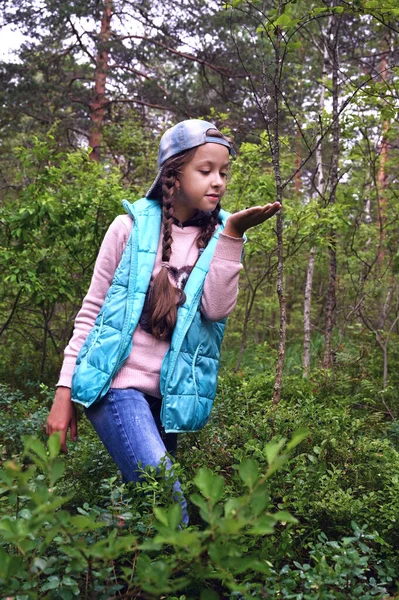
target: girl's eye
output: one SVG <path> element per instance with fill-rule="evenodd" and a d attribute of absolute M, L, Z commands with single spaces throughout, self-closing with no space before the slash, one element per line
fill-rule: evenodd
<path fill-rule="evenodd" d="M 222 172 L 220 173 L 221 177 L 226 178 L 227 177 L 227 173 L 226 172 Z"/>
<path fill-rule="evenodd" d="M 200 170 L 201 173 L 205 175 L 207 175 L 211 172 L 210 171 L 204 170 Z"/>

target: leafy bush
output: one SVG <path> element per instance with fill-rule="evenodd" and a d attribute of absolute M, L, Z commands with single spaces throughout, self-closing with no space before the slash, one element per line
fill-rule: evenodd
<path fill-rule="evenodd" d="M 57 457 L 57 446 L 50 447 L 49 456 L 40 442 L 27 439 L 24 453 L 21 433 L 37 431 L 53 392 L 44 387 L 43 399 L 27 398 L 5 386 L 1 388 L 0 426 L 2 461 L 11 458 L 0 473 L 0 538 L 1 590 L 17 598 L 117 597 L 159 598 L 166 595 L 167 600 L 272 598 L 304 598 L 327 600 L 334 598 L 385 598 L 395 590 L 395 575 L 399 568 L 397 552 L 398 476 L 397 422 L 387 421 L 379 406 L 363 408 L 356 393 L 344 396 L 349 382 L 333 385 L 332 379 L 320 371 L 314 379 L 288 378 L 279 406 L 271 406 L 272 377 L 222 374 L 216 408 L 206 430 L 181 437 L 175 469 L 189 503 L 190 528 L 180 529 L 180 508 L 174 503 L 171 479 L 164 482 L 161 474 L 149 469 L 139 487 L 122 485 L 113 464 L 85 417 L 79 421 L 79 442 L 70 444 L 66 462 Z M 301 427 L 308 430 L 286 459 L 285 440 Z"/>
<path fill-rule="evenodd" d="M 297 521 L 286 511 L 273 511 L 268 490 L 268 480 L 289 457 L 281 451 L 293 449 L 304 436 L 300 432 L 289 444 L 284 441 L 267 444 L 264 449 L 269 468 L 261 473 L 256 462 L 249 459 L 239 465 L 238 472 L 245 489 L 243 494 L 233 497 L 225 495 L 223 478 L 204 467 L 198 471 L 193 482 L 198 491 L 190 496 L 191 502 L 198 507 L 203 523 L 201 527 L 181 528 L 181 505 L 173 502 L 163 508 L 159 504 L 159 478 L 150 470 L 142 487 L 143 495 L 136 495 L 135 499 L 112 495 L 112 504 L 105 509 L 86 505 L 74 514 L 62 508 L 69 498 L 57 494 L 57 484 L 64 473 L 64 462 L 58 456 L 60 445 L 58 435 L 50 437 L 47 450 L 37 438 L 25 438 L 24 455 L 32 460 L 34 464 L 24 468 L 16 461 L 8 461 L 0 472 L 0 492 L 2 499 L 0 506 L 0 584 L 3 592 L 22 598 L 61 598 L 69 600 L 81 592 L 99 598 L 107 598 L 121 590 L 131 597 L 157 598 L 162 594 L 170 594 L 183 589 L 190 590 L 190 594 L 207 587 L 218 587 L 226 593 L 239 592 L 249 597 L 252 590 L 257 588 L 256 578 L 270 571 L 270 567 L 251 550 L 264 536 L 271 535 L 278 524 L 288 525 Z M 149 491 L 154 501 L 148 505 Z M 169 478 L 169 491 L 173 487 Z"/>
<path fill-rule="evenodd" d="M 20 453 L 23 447 L 22 439 L 22 435 L 34 435 L 39 436 L 43 431 L 43 424 L 47 415 L 47 406 L 45 405 L 35 397 L 26 399 L 24 394 L 18 390 L 14 390 L 9 386 L 4 384 L 0 384 L 0 454 L 5 458 L 9 458 L 16 454 Z"/>
<path fill-rule="evenodd" d="M 344 396 L 337 382 L 334 391 L 331 379 L 319 372 L 316 379 L 289 378 L 278 407 L 271 406 L 272 377 L 263 375 L 247 378 L 229 375 L 222 376 L 216 409 L 210 424 L 205 431 L 185 437 L 183 455 L 180 460 L 190 473 L 199 464 L 212 465 L 227 477 L 227 485 L 236 490 L 241 488 L 232 465 L 249 457 L 257 460 L 262 469 L 265 463 L 262 450 L 266 441 L 276 436 L 288 437 L 299 427 L 308 427 L 309 435 L 296 450 L 293 459 L 278 472 L 271 483 L 271 492 L 277 506 L 291 511 L 301 521 L 295 529 L 295 539 L 278 530 L 278 536 L 275 540 L 274 556 L 282 567 L 287 557 L 297 561 L 307 560 L 309 545 L 317 543 L 320 531 L 335 539 L 350 532 L 352 520 L 379 532 L 375 542 L 377 553 L 382 560 L 392 560 L 399 570 L 399 564 L 396 549 L 399 543 L 397 524 L 399 509 L 399 454 L 394 442 L 396 429 L 395 424 L 384 422 L 379 411 L 364 411 L 356 396 Z M 344 380 L 343 389 L 348 386 Z"/>
<path fill-rule="evenodd" d="M 89 284 L 95 259 L 102 239 L 111 220 L 120 213 L 122 198 L 133 198 L 138 186 L 126 189 L 121 182 L 121 172 L 116 168 L 111 168 L 90 159 L 89 152 L 82 150 L 71 152 L 61 151 L 50 134 L 45 140 L 33 138 L 31 145 L 21 147 L 17 151 L 19 178 L 17 195 L 12 185 L 0 206 L 0 270 L 4 275 L 0 283 L 0 322 L 7 325 L 2 329 L 2 344 L 0 350 L 0 375 L 2 380 L 23 387 L 27 378 L 33 381 L 54 379 L 59 369 L 61 353 L 71 335 L 73 320 Z"/>
<path fill-rule="evenodd" d="M 387 590 L 385 586 L 391 586 L 395 573 L 394 568 L 385 567 L 378 563 L 373 551 L 368 544 L 375 541 L 377 534 L 367 534 L 352 522 L 353 535 L 338 541 L 329 541 L 326 535 L 322 533 L 318 536 L 318 540 L 310 549 L 308 562 L 304 564 L 294 561 L 293 566 L 285 564 L 278 573 L 274 571 L 266 583 L 266 589 L 270 598 L 299 598 L 319 600 L 342 600 L 359 598 L 363 600 L 367 600 L 386 597 Z"/>

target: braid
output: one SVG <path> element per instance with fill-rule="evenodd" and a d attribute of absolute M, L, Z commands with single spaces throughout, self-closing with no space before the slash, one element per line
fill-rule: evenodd
<path fill-rule="evenodd" d="M 212 212 L 210 216 L 197 239 L 197 245 L 199 249 L 204 249 L 209 242 L 215 230 L 216 226 L 218 222 L 218 216 L 221 209 L 220 201 Z"/>
<path fill-rule="evenodd" d="M 173 175 L 168 176 L 164 175 L 162 178 L 162 190 L 163 194 L 162 211 L 163 238 L 162 245 L 162 261 L 169 262 L 171 254 L 171 248 L 173 240 L 172 238 L 173 206 L 173 191 L 172 191 L 176 181 L 176 177 Z"/>
<path fill-rule="evenodd" d="M 153 334 L 157 339 L 164 340 L 169 340 L 175 326 L 177 317 L 177 308 L 182 300 L 182 291 L 171 284 L 168 274 L 168 268 L 162 268 L 153 281 L 150 299 L 149 324 Z M 162 190 L 163 194 L 162 203 L 162 225 L 163 229 L 162 246 L 162 263 L 168 264 L 172 251 L 173 196 L 176 177 L 171 170 L 166 169 L 162 177 Z"/>

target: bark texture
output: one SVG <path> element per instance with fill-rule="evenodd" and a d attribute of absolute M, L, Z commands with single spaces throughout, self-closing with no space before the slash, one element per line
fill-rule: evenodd
<path fill-rule="evenodd" d="M 104 0 L 104 7 L 102 16 L 100 33 L 98 39 L 93 96 L 89 106 L 89 112 L 91 125 L 88 143 L 92 150 L 90 158 L 99 161 L 102 141 L 102 129 L 105 111 L 107 103 L 106 96 L 106 87 L 109 64 L 109 50 L 108 46 L 111 34 L 111 22 L 113 10 L 112 0 Z"/>
<path fill-rule="evenodd" d="M 329 201 L 330 207 L 334 206 L 336 199 L 336 191 L 339 179 L 338 169 L 340 136 L 339 121 L 339 68 L 338 49 L 339 17 L 335 13 L 332 18 L 332 30 L 329 37 L 330 43 L 330 53 L 332 64 L 332 99 L 333 135 Z M 329 267 L 329 280 L 326 299 L 325 326 L 325 347 L 324 352 L 323 367 L 330 369 L 333 365 L 332 336 L 335 323 L 336 309 L 337 262 L 337 247 L 336 232 L 331 226 L 328 243 Z"/>

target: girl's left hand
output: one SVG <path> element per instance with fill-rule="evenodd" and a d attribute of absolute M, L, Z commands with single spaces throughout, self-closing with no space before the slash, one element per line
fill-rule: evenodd
<path fill-rule="evenodd" d="M 233 214 L 228 218 L 224 232 L 227 235 L 234 237 L 242 237 L 246 230 L 262 223 L 276 214 L 281 209 L 281 205 L 278 201 L 273 203 L 262 206 L 257 206 L 251 207 Z"/>

